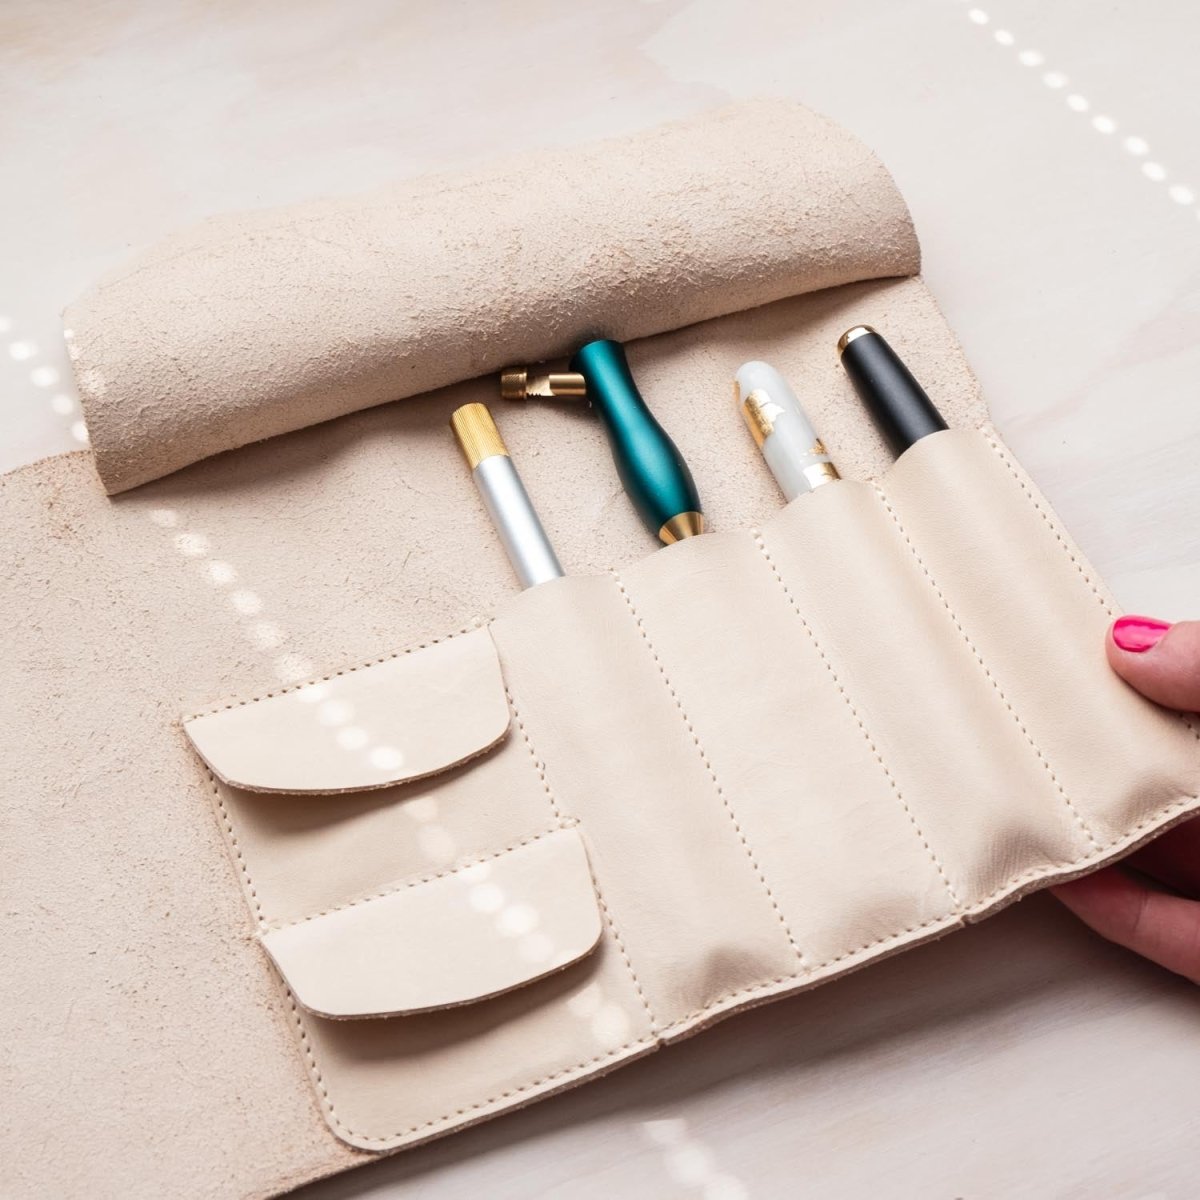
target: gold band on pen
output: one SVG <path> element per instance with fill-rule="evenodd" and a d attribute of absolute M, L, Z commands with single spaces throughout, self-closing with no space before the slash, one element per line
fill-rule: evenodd
<path fill-rule="evenodd" d="M 451 416 L 451 426 L 472 472 L 485 459 L 498 455 L 508 456 L 508 451 L 487 406 L 481 403 L 472 403 L 456 409 Z"/>
<path fill-rule="evenodd" d="M 845 331 L 840 337 L 837 343 L 837 352 L 840 357 L 851 342 L 862 336 L 877 332 L 869 325 L 857 325 Z"/>
<path fill-rule="evenodd" d="M 841 476 L 832 462 L 818 462 L 805 467 L 802 472 L 803 476 L 814 490 L 818 487 L 826 483 L 839 480 Z"/>
<path fill-rule="evenodd" d="M 705 528 L 705 522 L 703 514 L 697 511 L 688 511 L 676 515 L 663 524 L 658 533 L 659 538 L 664 544 L 669 545 L 682 539 L 702 534 Z"/>

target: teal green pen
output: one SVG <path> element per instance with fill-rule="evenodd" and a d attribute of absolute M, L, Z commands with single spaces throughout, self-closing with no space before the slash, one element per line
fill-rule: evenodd
<path fill-rule="evenodd" d="M 620 480 L 644 523 L 666 545 L 704 532 L 704 519 L 692 474 L 679 451 L 654 417 L 637 389 L 621 344 L 604 338 L 586 344 L 578 350 L 569 363 L 570 374 L 555 374 L 530 378 L 525 369 L 512 369 L 501 374 L 501 394 L 507 398 L 585 395 L 603 421 Z"/>

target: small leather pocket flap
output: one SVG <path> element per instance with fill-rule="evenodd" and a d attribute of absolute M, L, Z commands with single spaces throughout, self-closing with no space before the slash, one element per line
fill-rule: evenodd
<path fill-rule="evenodd" d="M 300 1005 L 316 1015 L 337 1019 L 408 1014 L 468 1004 L 509 991 L 577 962 L 594 948 L 601 933 L 601 921 L 583 840 L 576 829 L 568 827 L 549 831 L 472 865 L 400 885 L 390 891 L 266 931 L 260 938 Z"/>
<path fill-rule="evenodd" d="M 488 630 L 480 628 L 316 682 L 193 717 L 183 725 L 194 746 L 217 777 L 230 786 L 260 792 L 329 793 L 386 787 L 443 771 L 488 749 L 503 738 L 509 726 L 509 711 L 497 652 Z"/>

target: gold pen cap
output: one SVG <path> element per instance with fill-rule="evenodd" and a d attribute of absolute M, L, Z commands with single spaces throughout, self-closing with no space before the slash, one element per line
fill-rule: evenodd
<path fill-rule="evenodd" d="M 866 325 L 856 325 L 846 330 L 840 337 L 837 343 L 837 354 L 841 357 L 850 343 L 862 336 L 877 333 L 873 327 Z"/>
<path fill-rule="evenodd" d="M 499 455 L 508 457 L 508 452 L 487 406 L 481 403 L 471 403 L 455 410 L 451 417 L 450 424 L 472 472 L 485 459 Z"/>

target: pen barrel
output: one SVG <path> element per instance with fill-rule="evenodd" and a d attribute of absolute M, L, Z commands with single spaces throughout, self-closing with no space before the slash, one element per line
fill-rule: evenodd
<path fill-rule="evenodd" d="M 828 454 L 809 423 L 780 421 L 762 444 L 763 456 L 785 498 L 789 502 L 825 483 L 837 480 L 839 476 Z"/>
<path fill-rule="evenodd" d="M 735 397 L 748 428 L 787 501 L 791 501 L 804 494 L 840 477 L 830 456 L 802 406 L 785 378 L 771 364 L 753 359 L 740 366 L 734 378 Z"/>
<path fill-rule="evenodd" d="M 852 330 L 845 337 L 840 359 L 856 391 L 871 414 L 879 430 L 894 452 L 899 455 L 921 438 L 947 428 L 946 423 L 926 393 L 884 337 L 875 331 L 862 326 L 862 331 Z"/>
<path fill-rule="evenodd" d="M 605 425 L 618 475 L 642 520 L 654 535 L 665 541 L 676 540 L 670 529 L 675 518 L 694 513 L 698 525 L 701 506 L 691 472 L 673 442 L 654 417 L 636 387 L 621 345 L 607 339 L 586 344 L 571 359 L 570 370 L 585 376 L 588 398 Z"/>
<path fill-rule="evenodd" d="M 479 461 L 472 472 L 477 488 L 506 553 L 523 587 L 530 587 L 562 575 L 563 571 L 515 467 L 507 454 L 494 454 Z"/>

